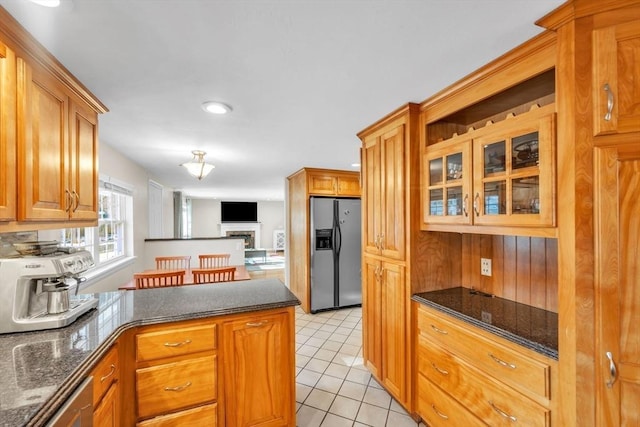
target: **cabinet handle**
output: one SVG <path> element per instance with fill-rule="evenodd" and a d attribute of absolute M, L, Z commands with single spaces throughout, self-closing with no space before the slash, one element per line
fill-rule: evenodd
<path fill-rule="evenodd" d="M 186 340 L 182 342 L 165 342 L 164 345 L 166 347 L 180 347 L 184 345 L 190 344 L 192 341 L 189 339 Z"/>
<path fill-rule="evenodd" d="M 72 196 L 72 203 L 75 198 L 75 206 L 72 210 L 72 212 L 76 212 L 79 206 L 79 194 L 74 190 L 73 189 Z"/>
<path fill-rule="evenodd" d="M 380 236 L 380 249 L 383 250 L 385 249 L 385 236 L 383 232 Z"/>
<path fill-rule="evenodd" d="M 430 325 L 433 330 L 440 334 L 447 335 L 448 335 L 448 332 L 445 330 L 440 329 L 434 325 L 432 324 Z"/>
<path fill-rule="evenodd" d="M 607 388 L 612 388 L 617 379 L 617 371 L 613 356 L 611 352 L 606 352 L 606 356 L 609 360 L 609 368 L 610 376 L 609 380 L 606 381 L 606 384 Z"/>
<path fill-rule="evenodd" d="M 246 326 L 251 327 L 259 327 L 264 325 L 268 323 L 268 321 L 264 320 L 263 321 L 253 322 L 248 322 L 247 321 Z"/>
<path fill-rule="evenodd" d="M 442 413 L 436 408 L 434 404 L 431 404 L 431 406 L 434 412 L 440 417 L 446 420 L 450 419 L 449 418 L 448 416 Z"/>
<path fill-rule="evenodd" d="M 116 367 L 114 364 L 111 364 L 110 367 L 111 370 L 110 371 L 107 375 L 101 377 L 100 380 L 101 384 L 105 380 L 111 376 L 115 373 Z"/>
<path fill-rule="evenodd" d="M 467 193 L 464 198 L 463 203 L 463 212 L 465 217 L 468 217 L 468 204 L 469 194 Z"/>
<path fill-rule="evenodd" d="M 438 372 L 443 375 L 448 375 L 449 373 L 449 372 L 445 370 L 440 368 L 432 362 L 432 367 Z"/>
<path fill-rule="evenodd" d="M 516 417 L 507 413 L 496 406 L 492 401 L 488 401 L 488 402 L 493 409 L 500 415 L 505 418 L 510 420 L 510 421 L 514 422 L 518 421 Z"/>
<path fill-rule="evenodd" d="M 376 234 L 374 241 L 374 246 L 377 248 L 375 249 L 380 249 L 379 244 L 379 234 Z"/>
<path fill-rule="evenodd" d="M 479 193 L 476 193 L 476 196 L 474 197 L 473 208 L 476 215 L 476 216 L 480 216 L 480 210 L 479 203 L 480 197 Z"/>
<path fill-rule="evenodd" d="M 516 369 L 517 367 L 516 365 L 506 362 L 490 353 L 488 355 L 497 363 L 505 367 L 507 367 L 511 369 Z"/>
<path fill-rule="evenodd" d="M 65 189 L 65 202 L 66 206 L 65 208 L 65 212 L 69 213 L 72 207 L 73 203 L 73 197 L 71 193 L 68 189 Z"/>
<path fill-rule="evenodd" d="M 607 95 L 607 111 L 605 115 L 604 116 L 604 120 L 606 121 L 610 121 L 612 117 L 612 113 L 614 105 L 614 97 L 613 92 L 610 87 L 608 83 L 605 83 L 603 87 L 603 88 Z"/>
<path fill-rule="evenodd" d="M 165 387 L 164 390 L 167 391 L 178 392 L 183 390 L 191 386 L 193 384 L 189 381 L 183 385 L 174 387 Z"/>

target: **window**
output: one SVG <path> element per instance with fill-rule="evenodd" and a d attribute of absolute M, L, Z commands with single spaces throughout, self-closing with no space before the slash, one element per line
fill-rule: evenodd
<path fill-rule="evenodd" d="M 60 241 L 62 245 L 85 249 L 92 253 L 96 266 L 104 265 L 127 255 L 127 248 L 131 246 L 131 232 L 133 228 L 132 211 L 133 207 L 132 192 L 126 188 L 101 180 L 99 192 L 98 227 L 73 228 L 60 230 Z"/>

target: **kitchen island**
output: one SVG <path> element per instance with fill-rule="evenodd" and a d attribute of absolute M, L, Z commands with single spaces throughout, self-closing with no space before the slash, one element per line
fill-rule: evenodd
<path fill-rule="evenodd" d="M 294 306 L 300 303 L 279 280 L 267 279 L 204 285 L 197 285 L 157 289 L 111 292 L 96 294 L 100 302 L 98 307 L 65 328 L 34 332 L 0 335 L 0 366 L 3 373 L 0 377 L 0 426 L 29 426 L 44 425 L 72 394 L 77 386 L 92 373 L 94 368 L 113 347 L 119 346 L 120 402 L 129 402 L 123 410 L 124 423 L 128 424 L 139 411 L 133 409 L 138 383 L 136 375 L 145 362 L 137 353 L 137 341 L 150 329 L 157 335 L 162 328 L 196 324 L 200 329 L 208 327 L 212 330 L 214 346 L 210 349 L 199 348 L 197 355 L 211 355 L 216 361 L 213 367 L 217 384 L 214 404 L 218 404 L 220 417 L 225 413 L 220 402 L 233 403 L 233 398 L 224 394 L 224 377 L 235 381 L 234 372 L 229 372 L 224 363 L 239 369 L 237 360 L 232 354 L 235 344 L 239 348 L 255 341 L 232 342 L 236 337 L 233 327 L 240 320 L 248 319 L 243 325 L 266 327 L 269 320 L 279 315 L 281 320 L 277 330 L 278 339 L 287 344 L 280 355 L 288 366 L 279 366 L 278 378 L 284 379 L 285 384 L 279 384 L 291 398 L 291 408 L 285 408 L 288 417 L 293 418 L 294 368 Z M 170 362 L 184 361 L 185 356 L 181 355 L 175 359 L 164 358 Z M 274 335 L 267 330 L 269 340 Z"/>

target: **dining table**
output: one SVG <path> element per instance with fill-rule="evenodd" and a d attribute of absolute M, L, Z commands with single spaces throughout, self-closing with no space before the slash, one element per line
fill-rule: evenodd
<path fill-rule="evenodd" d="M 236 268 L 233 281 L 239 281 L 250 280 L 251 278 L 245 266 L 246 265 L 231 265 L 228 267 L 234 267 Z M 183 282 L 183 285 L 194 285 L 195 283 L 193 277 L 192 269 L 185 269 L 185 274 Z M 119 290 L 134 290 L 138 288 L 136 288 L 135 279 L 132 278 L 130 281 L 118 287 Z M 157 272 L 166 271 L 168 270 L 151 269 L 149 270 L 144 270 L 143 273 L 152 273 Z M 221 268 L 227 268 L 226 266 Z"/>

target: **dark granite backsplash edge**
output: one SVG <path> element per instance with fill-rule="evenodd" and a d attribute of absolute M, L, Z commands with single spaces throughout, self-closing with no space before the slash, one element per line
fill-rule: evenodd
<path fill-rule="evenodd" d="M 430 307 L 482 329 L 514 343 L 537 352 L 554 360 L 558 360 L 559 356 L 558 350 L 549 347 L 504 330 L 466 315 L 460 312 L 438 304 L 418 294 L 414 294 L 411 299 L 417 302 Z"/>

